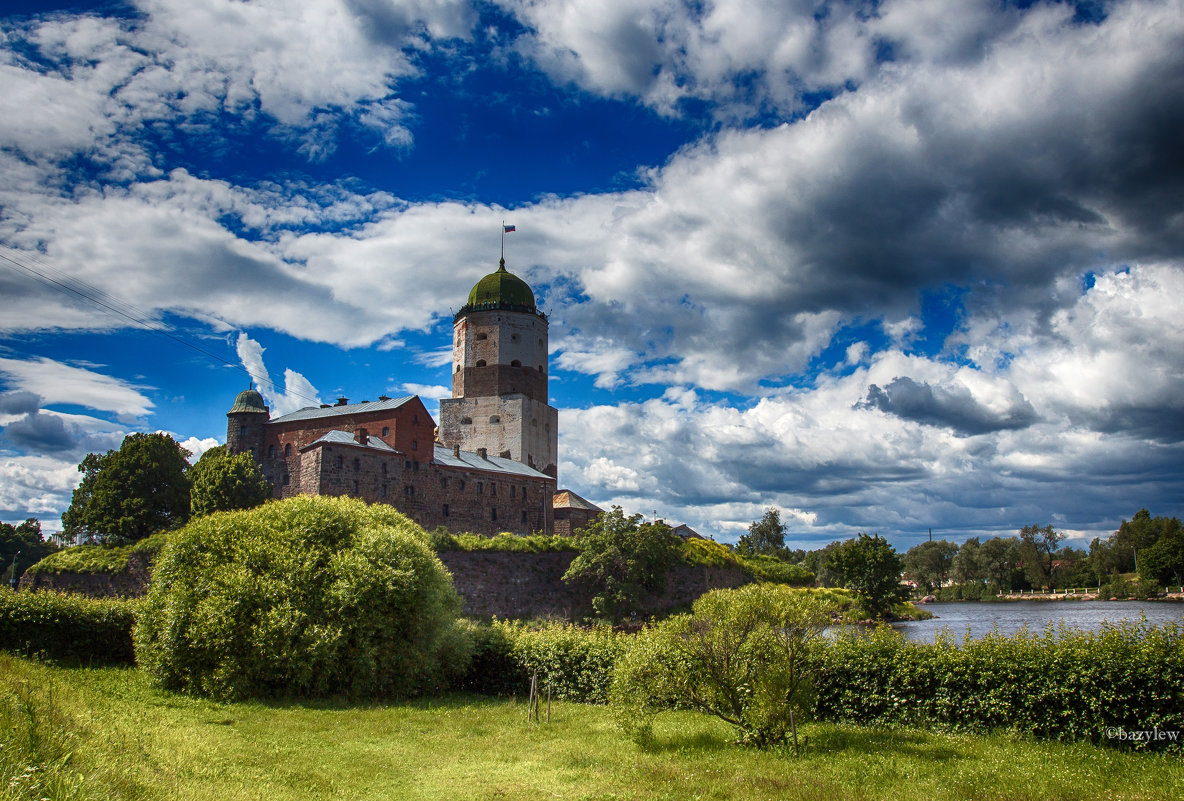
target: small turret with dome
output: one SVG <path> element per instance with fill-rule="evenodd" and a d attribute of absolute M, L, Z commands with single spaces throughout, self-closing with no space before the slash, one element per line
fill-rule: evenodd
<path fill-rule="evenodd" d="M 228 419 L 227 434 L 227 448 L 230 453 L 249 452 L 256 456 L 261 455 L 266 425 L 270 418 L 270 413 L 261 394 L 252 387 L 239 393 L 227 415 Z"/>

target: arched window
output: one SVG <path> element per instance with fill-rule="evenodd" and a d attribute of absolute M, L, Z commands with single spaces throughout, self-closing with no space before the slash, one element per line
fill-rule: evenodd
<path fill-rule="evenodd" d="M 286 443 L 284 449 L 284 454 L 285 458 L 291 457 L 292 453 L 292 447 L 291 443 Z"/>
<path fill-rule="evenodd" d="M 390 430 L 389 426 L 383 426 L 381 436 L 385 437 L 390 435 Z"/>
<path fill-rule="evenodd" d="M 512 360 L 511 365 L 513 367 L 521 367 L 521 362 L 518 360 Z"/>
<path fill-rule="evenodd" d="M 500 423 L 500 416 L 496 415 L 492 415 L 489 419 L 490 424 L 491 423 Z"/>
<path fill-rule="evenodd" d="M 475 366 L 478 367 L 485 367 L 486 365 L 486 361 L 484 360 L 477 360 Z"/>
<path fill-rule="evenodd" d="M 275 459 L 276 450 L 274 445 L 268 445 L 268 459 Z"/>

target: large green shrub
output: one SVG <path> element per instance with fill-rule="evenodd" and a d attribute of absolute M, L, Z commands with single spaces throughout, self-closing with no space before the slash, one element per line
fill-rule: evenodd
<path fill-rule="evenodd" d="M 428 546 L 425 532 L 391 507 L 345 498 L 297 497 L 245 511 L 219 513 L 195 520 L 174 535 L 159 556 L 135 635 L 137 662 L 163 686 L 225 699 L 265 696 L 320 696 L 343 693 L 353 696 L 404 696 L 440 689 L 467 659 L 467 642 L 455 625 L 460 604 L 447 572 Z"/>
<path fill-rule="evenodd" d="M 120 599 L 94 599 L 83 596 L 50 592 L 14 592 L 7 588 L 0 588 L 0 650 L 9 651 L 67 661 L 126 664 L 133 663 L 132 629 L 137 602 Z"/>
<path fill-rule="evenodd" d="M 834 605 L 822 594 L 768 584 L 708 592 L 694 603 L 692 614 L 672 617 L 639 634 L 615 673 L 610 698 L 627 730 L 640 739 L 648 735 L 655 714 L 672 706 L 694 708 L 716 716 L 735 727 L 739 741 L 761 747 L 784 742 L 790 731 L 794 714 L 805 715 L 813 708 L 812 674 L 817 661 L 811 658 L 820 634 L 830 624 Z"/>

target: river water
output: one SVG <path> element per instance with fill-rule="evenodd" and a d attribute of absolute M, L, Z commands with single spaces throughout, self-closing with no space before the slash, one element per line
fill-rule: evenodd
<path fill-rule="evenodd" d="M 1033 633 L 1041 633 L 1049 623 L 1056 627 L 1063 622 L 1066 626 L 1083 631 L 1098 631 L 1104 622 L 1139 621 L 1142 614 L 1150 625 L 1172 621 L 1184 622 L 1184 603 L 1174 602 L 1110 601 L 1008 601 L 992 603 L 956 602 L 932 603 L 920 606 L 936 616 L 931 620 L 898 622 L 892 625 L 908 639 L 921 642 L 932 642 L 940 632 L 946 630 L 959 642 L 969 630 L 971 637 L 978 638 L 994 630 L 1007 635 L 1013 634 L 1026 627 Z"/>

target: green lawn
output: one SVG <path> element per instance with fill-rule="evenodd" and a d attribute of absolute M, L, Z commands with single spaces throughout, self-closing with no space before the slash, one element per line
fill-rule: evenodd
<path fill-rule="evenodd" d="M 827 725 L 803 726 L 810 745 L 801 758 L 731 746 L 727 727 L 693 713 L 669 713 L 658 719 L 656 744 L 644 749 L 622 736 L 605 707 L 554 703 L 551 723 L 527 724 L 525 703 L 461 696 L 392 705 L 215 703 L 158 691 L 133 669 L 61 669 L 0 655 L 0 798 L 134 798 L 284 801 L 288 799 L 825 799 L 1175 799 L 1184 797 L 1184 759 L 1074 745 L 1022 742 L 1003 735 L 980 737 Z M 29 748 L 52 767 L 28 771 Z"/>

